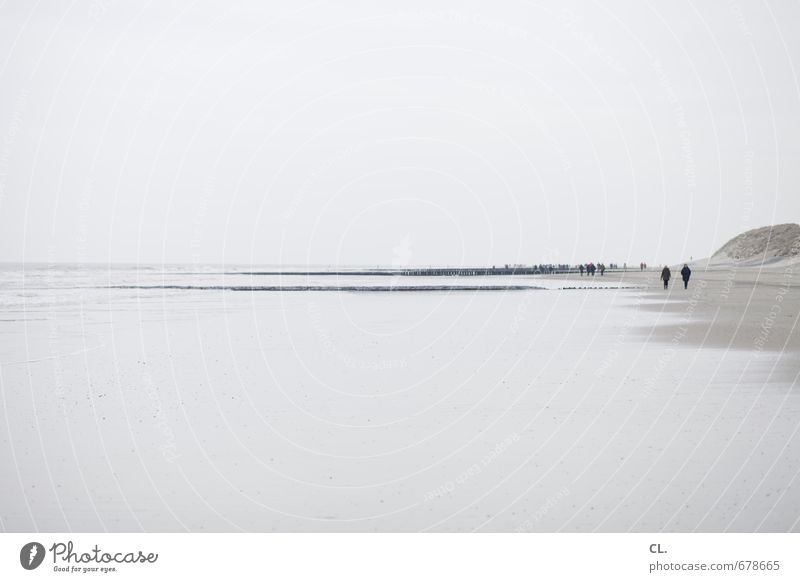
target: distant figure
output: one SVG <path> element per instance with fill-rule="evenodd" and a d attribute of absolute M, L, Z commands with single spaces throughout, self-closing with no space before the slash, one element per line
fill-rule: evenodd
<path fill-rule="evenodd" d="M 582 277 L 584 273 L 584 268 L 583 264 L 580 264 L 579 266 L 580 276 Z"/>
<path fill-rule="evenodd" d="M 662 281 L 663 279 L 664 285 L 664 289 L 668 289 L 668 284 L 669 280 L 671 277 L 671 272 L 668 266 L 665 265 L 662 271 L 661 276 Z"/>
<path fill-rule="evenodd" d="M 644 263 L 642 262 L 640 262 L 640 271 L 644 271 Z"/>
<path fill-rule="evenodd" d="M 688 288 L 688 284 L 691 274 L 691 270 L 686 263 L 684 265 L 680 272 L 684 283 L 684 288 L 686 289 Z"/>
<path fill-rule="evenodd" d="M 600 275 L 603 276 L 605 271 L 605 264 L 601 263 L 602 264 L 599 264 Z"/>

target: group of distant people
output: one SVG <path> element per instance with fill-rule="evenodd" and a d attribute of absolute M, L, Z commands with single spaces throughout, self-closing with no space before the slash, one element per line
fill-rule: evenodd
<path fill-rule="evenodd" d="M 540 274 L 553 274 L 557 272 L 562 272 L 570 270 L 570 265 L 566 264 L 540 264 L 538 265 L 533 265 L 536 272 Z"/>
<path fill-rule="evenodd" d="M 600 275 L 603 276 L 606 269 L 605 264 L 601 263 L 597 265 L 591 262 L 585 265 L 581 264 L 578 266 L 581 277 L 585 271 L 587 276 L 595 276 L 596 271 L 599 271 Z"/>
<path fill-rule="evenodd" d="M 590 263 L 576 265 L 581 276 L 595 276 L 598 271 L 600 276 L 603 276 L 607 267 L 604 263 Z M 565 264 L 542 264 L 538 265 L 533 265 L 537 274 L 552 274 L 558 272 L 562 272 L 569 271 L 575 268 Z M 688 285 L 692 272 L 688 264 L 684 264 L 680 272 L 684 285 L 684 289 L 688 289 Z M 661 279 L 664 285 L 664 289 L 668 289 L 670 280 L 672 277 L 671 269 L 665 265 L 661 272 Z M 640 262 L 640 270 L 643 271 L 647 270 L 647 262 Z M 608 266 L 612 269 L 619 269 L 619 265 L 612 263 Z M 623 269 L 627 271 L 627 264 L 624 264 Z"/>
<path fill-rule="evenodd" d="M 594 276 L 599 271 L 600 276 L 604 275 L 606 267 L 602 262 L 596 265 L 592 262 L 588 262 L 590 263 L 577 265 L 580 275 Z M 684 289 L 688 289 L 688 285 L 691 275 L 691 270 L 687 264 L 684 264 L 680 272 L 684 285 Z M 665 265 L 662 270 L 661 275 L 661 279 L 664 285 L 664 289 L 668 289 L 669 283 L 672 276 L 670 268 Z M 640 270 L 643 271 L 647 270 L 647 262 L 640 262 Z M 617 268 L 615 264 L 611 264 L 611 268 Z"/>

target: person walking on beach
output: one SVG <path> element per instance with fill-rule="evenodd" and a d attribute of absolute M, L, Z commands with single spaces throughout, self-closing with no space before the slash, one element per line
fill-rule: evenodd
<path fill-rule="evenodd" d="M 584 273 L 584 268 L 583 264 L 580 264 L 579 266 L 580 276 L 582 277 Z"/>
<path fill-rule="evenodd" d="M 671 277 L 671 272 L 668 266 L 665 265 L 662 271 L 661 275 L 661 279 L 664 283 L 664 289 L 668 289 L 668 284 L 669 280 Z"/>
<path fill-rule="evenodd" d="M 599 266 L 600 275 L 603 276 L 605 271 L 605 265 L 601 263 Z"/>
<path fill-rule="evenodd" d="M 688 284 L 691 274 L 691 270 L 688 266 L 688 264 L 684 264 L 684 265 L 680 272 L 684 283 L 684 288 L 686 289 L 688 288 Z"/>

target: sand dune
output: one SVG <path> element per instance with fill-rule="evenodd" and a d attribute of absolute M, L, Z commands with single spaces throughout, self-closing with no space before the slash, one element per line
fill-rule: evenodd
<path fill-rule="evenodd" d="M 710 267 L 723 266 L 755 267 L 764 266 L 783 266 L 800 262 L 800 225 L 792 223 L 767 226 L 749 230 L 733 238 L 722 246 L 714 255 L 702 262 L 698 262 L 698 266 L 706 266 Z"/>

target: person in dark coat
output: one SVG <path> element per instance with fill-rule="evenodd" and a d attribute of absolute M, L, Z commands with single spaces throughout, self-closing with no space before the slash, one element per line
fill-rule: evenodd
<path fill-rule="evenodd" d="M 684 288 L 686 289 L 688 288 L 688 284 L 691 274 L 691 270 L 688 266 L 688 264 L 684 264 L 684 265 L 680 272 L 684 283 Z"/>
<path fill-rule="evenodd" d="M 580 276 L 583 276 L 584 272 L 584 268 L 583 264 L 580 264 L 579 267 L 580 272 Z"/>
<path fill-rule="evenodd" d="M 661 275 L 661 279 L 664 283 L 664 289 L 668 289 L 668 284 L 669 280 L 671 277 L 671 272 L 668 266 L 665 265 L 662 271 Z"/>

